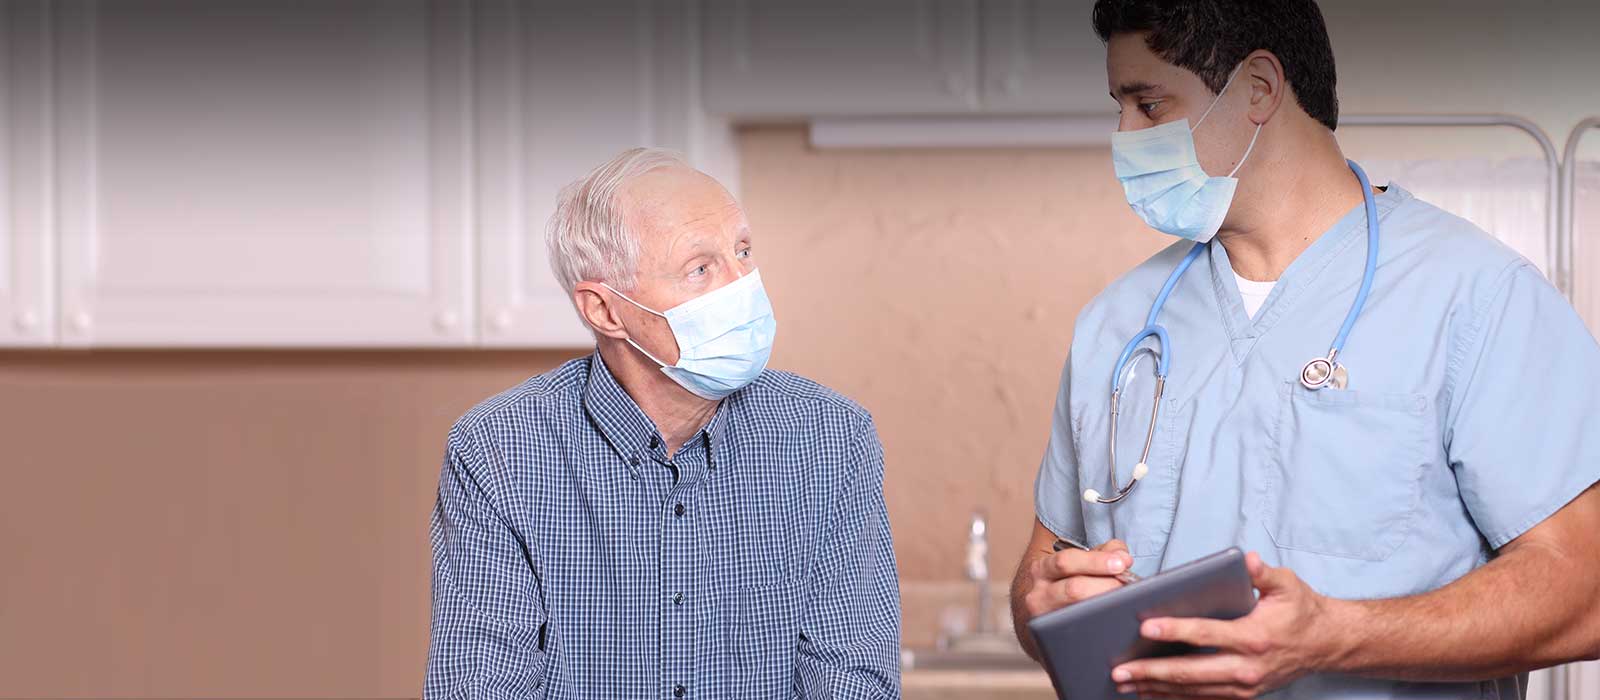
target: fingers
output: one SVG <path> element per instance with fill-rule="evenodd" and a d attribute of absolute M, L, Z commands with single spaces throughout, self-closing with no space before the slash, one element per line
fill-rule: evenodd
<path fill-rule="evenodd" d="M 1247 630 L 1234 622 L 1203 618 L 1153 618 L 1142 623 L 1140 630 L 1141 636 L 1151 640 L 1186 643 L 1193 646 L 1251 652 L 1255 648 L 1247 634 Z"/>
<path fill-rule="evenodd" d="M 1249 689 L 1233 686 L 1214 685 L 1200 686 L 1186 686 L 1152 682 L 1148 683 L 1122 684 L 1118 686 L 1118 693 L 1136 695 L 1142 700 L 1165 700 L 1169 698 L 1180 700 L 1236 700 L 1240 698 L 1250 698 L 1256 696 Z"/>
<path fill-rule="evenodd" d="M 1252 580 L 1252 585 L 1265 596 L 1270 592 L 1285 590 L 1292 587 L 1294 579 L 1292 572 L 1285 568 L 1278 568 L 1267 566 L 1256 552 L 1252 552 L 1246 555 L 1246 566 Z"/>
<path fill-rule="evenodd" d="M 1122 541 L 1118 539 L 1111 539 L 1095 548 L 1096 551 L 1109 552 L 1117 552 L 1130 553 L 1128 546 Z"/>
<path fill-rule="evenodd" d="M 1028 611 L 1033 615 L 1043 614 L 1119 587 L 1124 584 L 1113 577 L 1127 571 L 1132 564 L 1132 559 L 1125 544 L 1118 540 L 1110 540 L 1091 551 L 1068 549 L 1046 555 L 1037 560 L 1033 573 L 1034 580 L 1025 602 Z"/>
<path fill-rule="evenodd" d="M 1208 695 L 1231 697 L 1249 697 L 1258 693 L 1264 676 L 1242 657 L 1234 654 L 1201 654 L 1193 655 L 1139 660 L 1124 664 L 1113 670 L 1112 679 L 1121 687 L 1135 688 L 1148 687 L 1157 693 L 1189 696 Z"/>
<path fill-rule="evenodd" d="M 1037 586 L 1029 593 L 1024 604 L 1033 617 L 1079 602 L 1122 586 L 1121 582 L 1115 578 L 1107 576 L 1074 576 L 1052 581 L 1039 581 Z"/>
<path fill-rule="evenodd" d="M 1117 551 L 1114 547 L 1113 551 L 1085 551 L 1073 549 L 1056 552 L 1039 560 L 1035 571 L 1033 584 L 1025 602 L 1030 613 L 1037 616 L 1123 586 L 1114 576 L 1127 570 L 1132 561 L 1125 551 Z"/>
<path fill-rule="evenodd" d="M 1041 560 L 1039 571 L 1039 578 L 1049 581 L 1059 580 L 1074 576 L 1113 576 L 1127 570 L 1132 565 L 1132 558 L 1127 552 L 1125 546 L 1120 549 L 1088 551 L 1069 549 L 1056 552 Z M 1112 545 L 1114 541 L 1102 546 Z"/>
<path fill-rule="evenodd" d="M 1122 586 L 1122 583 L 1114 578 L 1097 576 L 1077 576 L 1053 582 L 1050 587 L 1052 595 L 1064 605 L 1079 602 Z"/>

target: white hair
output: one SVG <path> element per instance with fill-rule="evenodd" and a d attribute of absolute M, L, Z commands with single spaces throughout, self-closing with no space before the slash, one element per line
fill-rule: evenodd
<path fill-rule="evenodd" d="M 623 291 L 630 291 L 634 286 L 640 249 L 638 237 L 628 226 L 617 193 L 630 181 L 649 172 L 666 167 L 691 168 L 682 157 L 673 151 L 653 148 L 633 148 L 623 152 L 562 189 L 546 232 L 546 241 L 552 270 L 569 297 L 580 280 L 604 282 Z"/>

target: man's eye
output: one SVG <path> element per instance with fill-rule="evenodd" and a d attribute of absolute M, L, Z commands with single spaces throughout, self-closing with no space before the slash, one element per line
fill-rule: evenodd
<path fill-rule="evenodd" d="M 748 259 L 751 254 L 751 249 L 746 248 L 742 250 L 737 253 L 737 257 L 741 259 Z"/>
<path fill-rule="evenodd" d="M 1150 116 L 1153 112 L 1161 103 L 1160 101 L 1153 101 L 1155 102 L 1140 103 L 1138 106 L 1139 110 L 1147 116 Z"/>
<path fill-rule="evenodd" d="M 708 271 L 708 267 L 705 265 L 701 265 L 691 270 L 691 276 L 701 276 L 705 275 Z"/>

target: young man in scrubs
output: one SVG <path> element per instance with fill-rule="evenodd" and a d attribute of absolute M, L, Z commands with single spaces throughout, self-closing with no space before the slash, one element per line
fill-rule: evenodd
<path fill-rule="evenodd" d="M 1327 356 L 1361 286 L 1369 245 L 1363 188 L 1339 149 L 1333 56 L 1321 14 L 1312 0 L 1098 0 L 1093 27 L 1107 43 L 1108 87 L 1122 110 L 1112 158 L 1135 211 L 1153 227 L 1183 238 L 1110 285 L 1078 317 L 1037 482 L 1035 529 L 1013 586 L 1014 616 L 1026 646 L 1028 619 L 1119 587 L 1124 570 L 1147 576 L 1229 547 L 1244 548 L 1260 601 L 1252 614 L 1238 620 L 1150 619 L 1141 624 L 1144 637 L 1216 648 L 1217 653 L 1131 661 L 1109 671 L 1120 690 L 1149 696 L 1250 697 L 1282 688 L 1289 698 L 1522 697 L 1528 670 L 1600 655 L 1600 496 L 1591 487 L 1600 477 L 1600 350 L 1569 304 L 1532 264 L 1476 227 L 1392 185 L 1371 189 L 1380 241 L 1370 292 L 1338 357 L 1339 379 L 1315 390 L 1300 382 L 1307 360 Z M 1156 322 L 1167 327 L 1171 367 L 1142 480 L 1117 503 L 1089 502 L 1085 490 L 1115 496 L 1109 462 L 1111 373 L 1125 344 L 1140 332 L 1162 285 L 1198 241 L 1204 248 L 1172 290 Z M 1118 429 L 1117 483 L 1128 484 L 1145 442 L 1153 381 L 1131 380 Z M 1094 548 L 1051 551 L 1057 539 Z"/>

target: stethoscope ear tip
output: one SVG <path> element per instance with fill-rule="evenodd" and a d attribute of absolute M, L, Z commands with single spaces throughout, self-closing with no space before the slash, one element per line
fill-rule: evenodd
<path fill-rule="evenodd" d="M 1083 500 L 1087 502 L 1094 503 L 1100 502 L 1101 496 L 1099 492 L 1093 489 L 1088 489 L 1083 492 Z"/>

